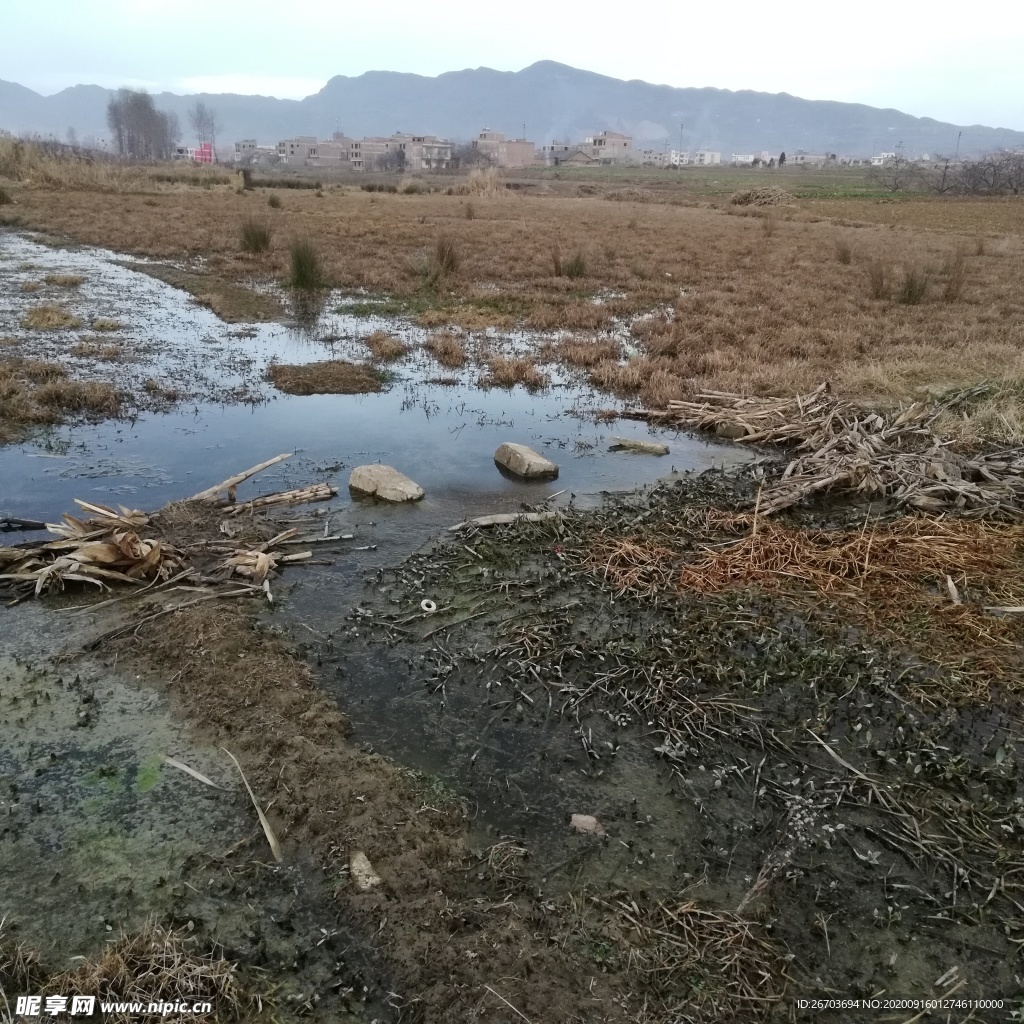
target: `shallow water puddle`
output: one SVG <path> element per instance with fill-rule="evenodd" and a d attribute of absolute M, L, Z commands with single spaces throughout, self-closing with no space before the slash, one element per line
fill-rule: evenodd
<path fill-rule="evenodd" d="M 0 234 L 0 333 L 18 338 L 21 356 L 59 359 L 77 376 L 107 378 L 137 393 L 150 377 L 186 396 L 167 412 L 145 412 L 135 420 L 54 428 L 31 442 L 0 449 L 0 514 L 49 520 L 70 507 L 74 497 L 152 508 L 185 497 L 281 450 L 300 455 L 250 484 L 248 493 L 324 478 L 340 487 L 340 503 L 347 503 L 347 471 L 360 463 L 387 462 L 414 478 L 428 493 L 422 507 L 382 513 L 381 518 L 415 519 L 425 532 L 479 511 L 501 510 L 560 491 L 579 494 L 632 489 L 671 473 L 744 460 L 748 453 L 672 431 L 651 431 L 646 424 L 625 420 L 602 426 L 571 412 L 620 405 L 554 365 L 546 367 L 553 386 L 533 395 L 522 388 L 481 390 L 476 384 L 483 371 L 477 361 L 456 372 L 440 367 L 422 347 L 387 369 L 394 379 L 382 394 L 290 396 L 278 392 L 264 379 L 270 361 L 302 363 L 333 357 L 365 362 L 369 354 L 361 339 L 381 329 L 419 347 L 430 333 L 401 320 L 343 315 L 341 299 L 331 298 L 300 327 L 275 324 L 227 325 L 184 293 L 121 264 L 116 254 L 94 250 L 54 250 L 13 234 Z M 91 364 L 68 354 L 80 331 L 25 331 L 19 325 L 26 310 L 43 301 L 65 306 L 87 326 L 99 317 L 115 318 L 123 325 L 117 339 L 135 361 Z M 510 440 L 530 445 L 560 464 L 558 481 L 529 485 L 502 477 L 492 461 L 497 446 Z M 507 353 L 538 347 L 548 335 L 487 331 L 471 337 L 468 347 Z M 667 457 L 608 452 L 614 437 L 645 438 L 655 433 L 671 446 Z M 22 293 L 19 286 L 57 272 L 78 274 L 86 278 L 78 289 Z"/>

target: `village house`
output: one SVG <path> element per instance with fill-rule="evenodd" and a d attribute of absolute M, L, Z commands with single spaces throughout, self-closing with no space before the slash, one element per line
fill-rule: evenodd
<path fill-rule="evenodd" d="M 517 168 L 531 166 L 536 160 L 536 144 L 523 138 L 506 141 L 504 133 L 485 128 L 472 143 L 473 149 L 486 156 L 492 164 L 499 167 Z"/>
<path fill-rule="evenodd" d="M 721 165 L 721 153 L 716 151 L 702 150 L 697 150 L 694 155 L 693 163 L 698 166 Z"/>
<path fill-rule="evenodd" d="M 617 164 L 633 162 L 633 141 L 631 136 L 611 131 L 605 131 L 586 138 L 581 148 L 596 161 L 602 164 Z"/>
<path fill-rule="evenodd" d="M 385 137 L 369 137 L 358 140 L 348 137 L 341 132 L 334 132 L 331 138 L 322 141 L 312 136 L 303 136 L 279 141 L 275 151 L 281 163 L 329 168 L 359 172 L 385 169 L 419 171 L 445 169 L 451 165 L 453 144 L 435 136 L 400 133 Z M 236 160 L 244 159 L 252 139 L 236 143 Z"/>
<path fill-rule="evenodd" d="M 787 162 L 792 165 L 801 166 L 821 167 L 833 160 L 834 156 L 827 154 L 820 154 L 808 153 L 802 150 L 798 150 L 787 157 Z"/>
<path fill-rule="evenodd" d="M 315 136 L 302 136 L 283 140 L 277 142 L 277 153 L 281 162 L 286 164 L 315 165 L 317 160 L 319 143 Z"/>

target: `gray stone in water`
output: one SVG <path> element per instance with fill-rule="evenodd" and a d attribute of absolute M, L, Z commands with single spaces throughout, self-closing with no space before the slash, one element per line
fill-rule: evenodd
<path fill-rule="evenodd" d="M 747 428 L 737 423 L 724 422 L 717 425 L 714 432 L 720 437 L 735 440 L 745 437 L 748 433 Z"/>
<path fill-rule="evenodd" d="M 425 491 L 412 480 L 390 466 L 376 464 L 360 466 L 353 469 L 349 481 L 349 489 L 358 494 L 373 496 L 379 499 L 391 502 L 415 501 L 423 498 Z"/>
<path fill-rule="evenodd" d="M 609 451 L 624 451 L 661 456 L 669 454 L 669 446 L 663 443 L 632 439 L 616 438 Z"/>
<path fill-rule="evenodd" d="M 526 446 L 521 444 L 506 442 L 501 445 L 495 453 L 494 459 L 496 463 L 515 475 L 527 479 L 554 478 L 558 476 L 558 465 Z"/>

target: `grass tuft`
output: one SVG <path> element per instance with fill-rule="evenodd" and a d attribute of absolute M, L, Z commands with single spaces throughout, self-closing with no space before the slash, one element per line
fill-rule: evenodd
<path fill-rule="evenodd" d="M 81 326 L 81 320 L 65 309 L 51 304 L 45 304 L 33 308 L 26 313 L 22 319 L 21 324 L 25 329 L 40 330 L 72 329 Z"/>
<path fill-rule="evenodd" d="M 243 221 L 240 232 L 240 243 L 243 251 L 252 254 L 263 254 L 269 250 L 273 234 L 273 229 L 266 221 L 251 217 Z"/>
<path fill-rule="evenodd" d="M 44 279 L 45 283 L 52 286 L 68 288 L 77 288 L 86 281 L 84 275 L 70 274 L 47 274 Z"/>
<path fill-rule="evenodd" d="M 510 388 L 518 384 L 523 384 L 528 390 L 533 391 L 546 387 L 549 381 L 548 377 L 538 369 L 533 360 L 524 357 L 511 359 L 496 357 L 488 361 L 488 374 L 480 380 L 480 385 L 485 388 L 494 387 Z"/>
<path fill-rule="evenodd" d="M 273 209 L 280 209 L 282 206 L 281 198 L 275 194 L 271 194 L 267 200 L 267 205 Z"/>
<path fill-rule="evenodd" d="M 874 258 L 868 262 L 867 270 L 869 294 L 874 299 L 878 300 L 887 299 L 891 291 L 888 268 L 885 263 L 878 258 Z"/>
<path fill-rule="evenodd" d="M 942 295 L 944 302 L 954 302 L 960 298 L 966 281 L 967 267 L 966 257 L 962 249 L 958 248 L 945 262 L 943 270 L 945 278 Z"/>
<path fill-rule="evenodd" d="M 916 305 L 922 302 L 927 292 L 929 284 L 928 273 L 914 264 L 905 268 L 896 296 L 898 302 L 905 305 Z"/>
<path fill-rule="evenodd" d="M 443 233 L 435 241 L 433 258 L 434 266 L 442 276 L 449 276 L 454 274 L 458 271 L 461 260 L 459 249 L 457 244 L 451 236 Z"/>
<path fill-rule="evenodd" d="M 404 357 L 409 351 L 409 346 L 396 337 L 381 331 L 376 331 L 363 339 L 374 359 L 381 361 L 393 361 Z"/>
<path fill-rule="evenodd" d="M 587 261 L 582 251 L 577 251 L 571 258 L 564 263 L 562 269 L 564 276 L 571 279 L 579 279 L 585 277 L 587 273 Z"/>
<path fill-rule="evenodd" d="M 358 394 L 378 392 L 382 389 L 382 378 L 380 373 L 369 367 L 341 360 L 330 360 L 308 364 L 291 365 L 287 364 L 272 364 L 268 370 L 268 378 L 278 390 L 294 395 L 331 394 Z"/>
<path fill-rule="evenodd" d="M 443 331 L 434 335 L 427 340 L 425 346 L 442 365 L 449 368 L 458 368 L 463 366 L 467 358 L 463 339 L 458 335 L 450 331 Z"/>
<path fill-rule="evenodd" d="M 847 239 L 840 238 L 835 240 L 835 250 L 837 261 L 843 265 L 849 265 L 852 260 L 852 247 L 850 243 Z"/>
<path fill-rule="evenodd" d="M 111 318 L 97 318 L 91 325 L 92 330 L 99 332 L 114 332 L 121 329 L 122 325 L 118 320 Z"/>
<path fill-rule="evenodd" d="M 298 289 L 312 290 L 324 287 L 324 277 L 318 252 L 310 241 L 303 239 L 292 242 L 290 249 L 290 258 L 291 270 L 289 282 L 291 287 Z"/>

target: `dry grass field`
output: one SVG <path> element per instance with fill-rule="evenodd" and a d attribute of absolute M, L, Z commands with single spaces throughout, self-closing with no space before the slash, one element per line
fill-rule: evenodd
<path fill-rule="evenodd" d="M 1024 204 L 1018 200 L 955 200 L 914 196 L 898 199 L 857 196 L 795 199 L 791 205 L 764 209 L 734 206 L 722 195 L 695 202 L 691 182 L 647 191 L 586 187 L 586 195 L 514 193 L 475 196 L 366 192 L 353 187 L 289 190 L 287 207 L 270 210 L 263 190 L 243 192 L 230 185 L 192 186 L 151 181 L 124 191 L 56 190 L 51 183 L 14 185 L 7 221 L 50 235 L 183 264 L 191 270 L 180 282 L 191 291 L 229 296 L 250 279 L 287 279 L 289 246 L 299 239 L 314 245 L 330 285 L 390 297 L 389 309 L 414 315 L 426 326 L 526 326 L 574 332 L 571 363 L 589 367 L 595 382 L 652 405 L 707 389 L 790 394 L 826 379 L 846 395 L 876 406 L 986 380 L 994 385 L 958 428 L 966 437 L 1018 437 L 1024 427 L 1020 403 L 1024 333 Z M 588 343 L 599 343 L 615 318 L 648 313 L 634 328 L 639 354 L 624 364 L 583 354 Z M 252 256 L 243 251 L 242 228 L 258 207 L 274 227 L 268 252 Z M 607 191 L 644 201 L 607 201 Z M 571 262 L 574 276 L 555 271 Z M 203 257 L 202 273 L 190 264 Z"/>
<path fill-rule="evenodd" d="M 408 317 L 426 329 L 430 372 L 478 366 L 480 388 L 561 385 L 551 363 L 651 411 L 708 391 L 787 396 L 782 403 L 713 395 L 668 422 L 795 449 L 794 473 L 777 460 L 681 477 L 595 508 L 564 507 L 485 531 L 472 526 L 376 573 L 341 632 L 320 632 L 302 621 L 301 589 L 283 603 L 276 630 L 239 602 L 120 605 L 104 656 L 159 675 L 194 724 L 237 751 L 286 844 L 306 850 L 336 885 L 332 899 L 368 938 L 400 1018 L 438 1024 L 483 1020 L 554 1022 L 810 1021 L 795 996 L 997 996 L 1024 1013 L 1018 951 L 1024 940 L 1020 753 L 1022 610 L 1021 461 L 994 445 L 1024 439 L 1024 201 L 888 197 L 853 175 L 533 173 L 501 189 L 495 176 L 436 180 L 392 192 L 328 183 L 328 188 L 244 189 L 236 175 L 102 166 L 82 170 L 6 157 L 0 144 L 0 183 L 12 195 L 0 222 L 58 244 L 81 243 L 152 258 L 147 271 L 190 293 L 226 320 L 284 319 L 302 296 L 319 309 L 325 290 L 292 288 L 304 260 L 307 278 L 346 292 L 345 312 Z M 25 359 L 13 337 L 0 339 L 0 444 L 29 424 L 115 414 L 133 398 L 104 383 L 74 381 L 60 362 Z M 296 395 L 377 392 L 413 344 L 381 329 L 363 339 L 370 362 L 271 363 L 267 375 L 277 390 Z M 348 742 L 337 694 L 366 716 L 418 735 L 449 748 L 460 790 L 425 789 L 369 744 Z M 80 321 L 59 301 L 35 306 L 29 326 L 110 367 L 133 356 L 116 317 Z M 234 535 L 219 511 L 189 503 L 163 510 L 173 547 Z M 482 826 L 492 787 L 532 825 L 519 836 L 463 825 L 473 799 Z M 498 352 L 482 329 L 518 326 L 549 332 Z M 936 424 L 929 409 L 891 412 L 909 400 L 961 393 Z M 767 184 L 786 189 L 766 207 L 731 202 L 735 192 Z M 379 888 L 352 885 L 352 850 L 380 869 Z M 260 521 L 280 541 L 314 518 Z M 756 433 L 718 430 L 754 415 L 764 405 Z M 353 593 L 315 580 L 316 600 Z M 0 980 L 24 961 L 0 950 Z M 899 503 L 910 476 L 926 501 Z M 285 642 L 289 620 L 317 639 Z M 141 386 L 154 396 L 177 396 L 153 377 Z M 779 502 L 784 487 L 804 487 L 802 501 Z M 99 978 L 110 957 L 77 973 Z M 564 791 L 572 815 L 551 811 Z M 151 927 L 150 946 L 170 945 Z"/>

